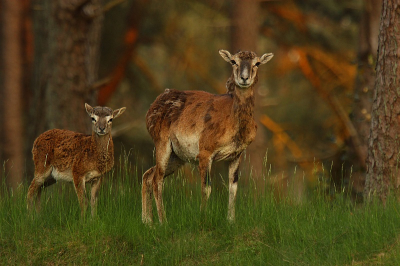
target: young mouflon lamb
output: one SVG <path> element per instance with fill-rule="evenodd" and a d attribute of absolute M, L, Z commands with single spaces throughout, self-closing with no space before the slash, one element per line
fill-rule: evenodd
<path fill-rule="evenodd" d="M 40 208 L 40 197 L 42 189 L 55 183 L 59 180 L 73 182 L 75 187 L 81 209 L 81 214 L 84 215 L 87 207 L 87 200 L 85 186 L 87 182 L 91 182 L 91 212 L 92 216 L 96 216 L 96 208 L 97 194 L 102 176 L 112 168 L 114 164 L 114 148 L 111 133 L 112 121 L 119 116 L 125 111 L 125 107 L 119 109 L 113 110 L 107 107 L 91 107 L 89 104 L 85 104 L 86 111 L 92 120 L 92 135 L 86 135 L 66 130 L 54 129 L 45 132 L 38 137 L 34 142 L 32 151 L 35 168 L 35 172 L 34 177 L 28 190 L 27 199 L 28 209 L 31 209 L 35 200 L 37 212 Z"/>

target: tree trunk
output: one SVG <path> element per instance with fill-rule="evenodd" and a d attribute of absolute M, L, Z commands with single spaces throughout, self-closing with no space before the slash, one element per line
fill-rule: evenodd
<path fill-rule="evenodd" d="M 400 145 L 399 140 L 400 124 L 400 78 L 400 68 L 397 67 L 399 58 L 398 49 L 400 42 L 400 35 L 398 31 L 398 26 L 400 22 L 398 13 L 400 6 L 400 0 L 388 0 L 383 1 L 379 36 L 375 86 L 371 117 L 371 127 L 368 150 L 366 183 L 365 185 L 364 196 L 368 198 L 376 194 L 385 204 L 390 187 L 399 185 L 399 174 L 398 169 L 399 151 Z"/>
<path fill-rule="evenodd" d="M 86 102 L 92 105 L 96 105 L 96 91 L 92 88 L 97 79 L 100 38 L 103 17 L 101 0 L 71 0 L 41 1 L 37 0 L 32 4 L 36 7 L 34 13 L 35 52 L 34 50 L 33 97 L 30 118 L 31 124 L 29 141 L 31 146 L 36 137 L 46 130 L 54 128 L 67 129 L 83 133 L 90 133 L 90 122 L 85 114 L 84 103 Z"/>
<path fill-rule="evenodd" d="M 359 137 L 359 147 L 354 147 L 355 143 L 351 143 L 352 150 L 358 149 L 360 153 L 352 152 L 350 159 L 353 167 L 353 171 L 351 183 L 355 192 L 358 193 L 363 191 L 365 180 L 365 167 L 363 166 L 367 158 L 368 152 L 368 141 L 371 125 L 371 112 L 372 106 L 373 90 L 375 83 L 375 67 L 378 45 L 379 23 L 381 11 L 382 1 L 370 0 L 365 0 L 364 10 L 360 25 L 359 43 L 358 52 L 358 67 L 356 81 L 354 91 L 354 101 L 353 106 L 352 121 Z"/>
<path fill-rule="evenodd" d="M 259 13 L 259 2 L 250 0 L 232 0 L 231 23 L 232 23 L 231 40 L 231 51 L 235 53 L 240 50 L 245 51 L 255 51 L 259 57 L 260 56 L 268 51 L 257 51 L 257 43 L 260 25 L 259 24 L 260 19 L 258 19 Z M 246 152 L 252 168 L 252 172 L 254 176 L 259 176 L 262 172 L 263 162 L 267 146 L 265 127 L 259 122 L 261 114 L 260 107 L 260 102 L 257 96 L 257 88 L 256 86 L 255 91 L 256 98 L 255 103 L 255 117 L 258 128 L 256 137 L 252 144 L 248 147 Z"/>
<path fill-rule="evenodd" d="M 86 102 L 92 105 L 96 104 L 96 92 L 92 87 L 97 80 L 100 39 L 103 18 L 102 7 L 102 0 L 68 0 L 46 1 L 34 0 L 32 4 L 35 8 L 33 13 L 34 45 L 34 62 L 32 82 L 32 99 L 29 117 L 28 142 L 26 153 L 29 157 L 32 144 L 36 137 L 46 130 L 54 128 L 67 129 L 83 133 L 90 133 L 90 123 L 85 114 L 84 104 Z M 32 169 L 33 165 L 29 159 L 28 169 Z"/>
<path fill-rule="evenodd" d="M 44 120 L 40 129 L 35 133 L 40 133 L 45 129 L 60 128 L 89 133 L 90 125 L 84 115 L 84 103 L 95 104 L 95 90 L 91 89 L 93 84 L 97 79 L 100 37 L 102 22 L 101 0 L 59 0 L 57 1 L 40 1 L 36 4 L 41 6 L 35 15 L 35 35 L 39 36 L 35 43 L 35 68 L 39 69 L 34 75 L 39 75 L 35 78 L 34 91 L 34 102 L 33 107 L 42 110 L 37 110 L 38 114 L 34 115 L 37 121 Z"/>
<path fill-rule="evenodd" d="M 4 0 L 3 3 L 3 47 L 2 51 L 3 67 L 4 71 L 3 76 L 3 83 L 4 83 L 2 99 L 2 107 L 3 123 L 2 128 L 4 140 L 3 144 L 4 152 L 4 159 L 7 161 L 6 164 L 7 183 L 10 188 L 16 189 L 23 179 L 23 170 L 24 166 L 23 159 L 22 117 L 22 110 L 21 97 L 22 83 L 21 38 L 21 2 L 13 0 Z"/>
<path fill-rule="evenodd" d="M 95 94 L 91 87 L 97 78 L 98 52 L 100 27 L 97 16 L 101 14 L 100 0 L 82 1 L 84 0 L 76 1 L 71 0 L 67 1 L 58 0 L 60 1 L 51 1 L 50 7 L 49 24 L 49 30 L 48 63 L 46 68 L 51 71 L 48 76 L 49 79 L 47 83 L 45 95 L 45 104 L 48 109 L 46 112 L 47 128 L 62 128 L 82 132 L 89 133 L 90 129 L 90 125 L 87 118 L 84 114 L 84 103 L 94 104 Z"/>
<path fill-rule="evenodd" d="M 258 1 L 246 0 L 232 0 L 231 23 L 232 23 L 231 42 L 232 52 L 235 53 L 239 50 L 246 51 L 253 51 L 257 53 L 257 43 L 259 28 L 259 19 L 257 19 L 259 12 L 258 14 L 259 5 Z"/>

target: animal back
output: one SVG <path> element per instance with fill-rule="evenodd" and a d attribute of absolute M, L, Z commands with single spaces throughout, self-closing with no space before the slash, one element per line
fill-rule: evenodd
<path fill-rule="evenodd" d="M 169 128 L 172 122 L 176 121 L 179 117 L 185 105 L 187 98 L 187 93 L 183 91 L 180 91 L 172 89 L 166 89 L 165 92 L 158 96 L 155 101 L 151 105 L 149 110 L 146 115 L 146 126 L 148 131 L 154 140 L 158 139 L 164 128 Z"/>
<path fill-rule="evenodd" d="M 35 165 L 39 163 L 43 163 L 45 165 L 52 165 L 58 169 L 63 172 L 70 168 L 76 155 L 82 150 L 82 147 L 87 146 L 90 141 L 90 137 L 83 134 L 70 131 L 66 130 L 55 129 L 44 132 L 35 140 L 32 151 L 33 157 Z"/>

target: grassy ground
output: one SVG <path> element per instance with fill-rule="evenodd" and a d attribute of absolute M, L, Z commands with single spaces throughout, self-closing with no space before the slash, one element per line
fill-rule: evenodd
<path fill-rule="evenodd" d="M 244 188 L 239 185 L 237 204 L 237 220 L 233 225 L 226 221 L 228 192 L 226 188 L 214 184 L 205 217 L 200 216 L 200 183 L 189 183 L 180 176 L 166 179 L 164 194 L 168 223 L 160 226 L 156 221 L 152 227 L 141 224 L 141 187 L 136 174 L 123 169 L 115 169 L 114 173 L 108 176 L 99 194 L 98 219 L 81 218 L 76 196 L 71 184 L 57 184 L 47 189 L 42 198 L 42 212 L 34 218 L 27 215 L 25 198 L 27 185 L 21 188 L 21 192 L 14 195 L 4 195 L 0 200 L 0 265 L 85 265 L 92 264 L 121 265 L 341 265 L 400 265 L 400 222 L 399 203 L 390 199 L 385 209 L 378 204 L 355 206 L 341 194 L 328 201 L 318 193 L 311 194 L 309 199 L 299 204 L 285 198 L 277 201 L 267 186 L 256 190 L 265 189 L 265 193 L 256 193 L 254 185 Z"/>

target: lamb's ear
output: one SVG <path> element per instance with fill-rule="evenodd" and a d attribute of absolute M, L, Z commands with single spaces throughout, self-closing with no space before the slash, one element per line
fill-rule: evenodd
<path fill-rule="evenodd" d="M 226 50 L 219 50 L 219 53 L 224 60 L 230 63 L 231 63 L 231 61 L 232 55 Z"/>
<path fill-rule="evenodd" d="M 260 62 L 260 64 L 264 64 L 268 62 L 270 60 L 271 60 L 274 55 L 271 53 L 266 54 L 268 53 L 264 54 L 259 58 Z"/>
<path fill-rule="evenodd" d="M 92 108 L 89 104 L 85 103 L 85 107 L 86 111 L 90 117 L 91 116 L 93 115 L 93 110 L 94 112 L 93 107 Z"/>
<path fill-rule="evenodd" d="M 126 107 L 122 107 L 122 108 L 114 110 L 113 113 L 113 118 L 116 118 L 122 114 L 126 109 Z"/>

